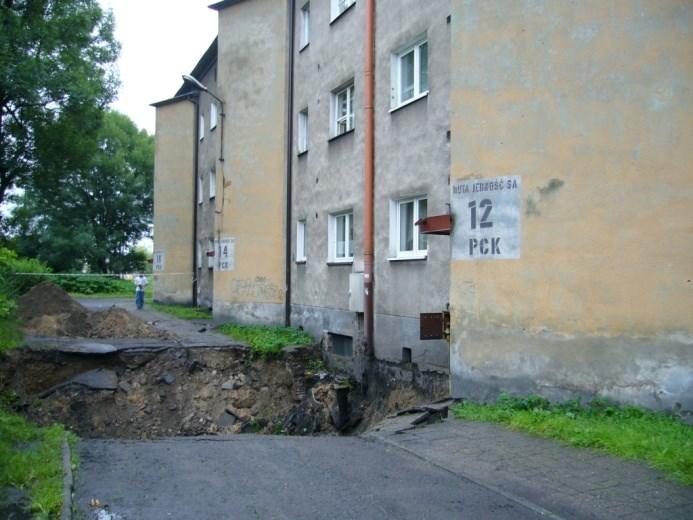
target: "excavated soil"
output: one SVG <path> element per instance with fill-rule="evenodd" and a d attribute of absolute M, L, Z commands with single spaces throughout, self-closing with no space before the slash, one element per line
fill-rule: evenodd
<path fill-rule="evenodd" d="M 173 339 L 169 333 L 155 328 L 124 310 L 116 307 L 103 311 L 91 312 L 68 295 L 63 289 L 48 282 L 44 282 L 34 287 L 19 299 L 18 313 L 24 324 L 25 331 L 33 335 L 53 337 L 118 338 Z"/>
<path fill-rule="evenodd" d="M 413 366 L 372 364 L 361 385 L 345 375 L 326 370 L 319 346 L 286 348 L 279 356 L 260 360 L 247 348 L 239 346 L 219 348 L 137 348 L 106 354 L 63 352 L 60 348 L 18 349 L 0 355 L 0 393 L 13 409 L 42 426 L 60 422 L 82 437 L 140 439 L 161 437 L 243 433 L 249 432 L 300 435 L 359 433 L 392 412 L 447 395 L 447 377 L 423 375 Z M 172 337 L 116 307 L 100 312 L 91 312 L 53 284 L 45 283 L 35 287 L 19 300 L 19 314 L 28 333 L 47 337 L 66 336 L 98 338 L 149 338 L 168 339 Z"/>

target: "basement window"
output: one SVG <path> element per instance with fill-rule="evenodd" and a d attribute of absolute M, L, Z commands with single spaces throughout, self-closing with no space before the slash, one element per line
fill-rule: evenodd
<path fill-rule="evenodd" d="M 329 338 L 333 353 L 336 355 L 346 357 L 353 357 L 353 339 L 351 336 L 329 333 Z"/>

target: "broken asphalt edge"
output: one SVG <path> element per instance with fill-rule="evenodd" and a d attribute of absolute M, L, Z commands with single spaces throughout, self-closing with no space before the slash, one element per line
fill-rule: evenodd
<path fill-rule="evenodd" d="M 454 475 L 459 478 L 473 483 L 492 492 L 500 495 L 511 501 L 515 502 L 539 515 L 552 520 L 565 520 L 567 519 L 550 511 L 526 499 L 511 492 L 506 491 L 498 487 L 483 481 L 478 480 L 466 473 L 459 471 L 454 471 L 448 468 L 396 441 L 383 436 L 372 436 L 377 441 L 384 442 L 390 446 L 408 453 L 413 456 L 449 473 Z"/>
<path fill-rule="evenodd" d="M 66 436 L 62 443 L 63 484 L 63 503 L 60 516 L 60 520 L 72 520 L 72 504 L 73 482 L 71 449 Z"/>

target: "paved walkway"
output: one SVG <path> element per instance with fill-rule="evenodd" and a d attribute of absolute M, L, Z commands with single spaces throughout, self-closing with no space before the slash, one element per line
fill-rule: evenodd
<path fill-rule="evenodd" d="M 498 425 L 448 419 L 442 422 L 413 429 L 403 429 L 403 419 L 399 418 L 384 424 L 380 431 L 371 431 L 368 436 L 404 450 L 434 465 L 483 485 L 517 501 L 545 511 L 547 517 L 560 518 L 601 519 L 624 518 L 631 520 L 660 519 L 693 519 L 693 488 L 673 483 L 665 479 L 662 474 L 641 464 L 617 459 L 591 450 L 568 447 L 557 442 L 506 429 Z"/>

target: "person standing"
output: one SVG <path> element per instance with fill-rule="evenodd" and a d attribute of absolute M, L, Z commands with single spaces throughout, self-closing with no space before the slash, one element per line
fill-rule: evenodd
<path fill-rule="evenodd" d="M 145 288 L 148 283 L 147 277 L 141 272 L 134 278 L 134 283 L 136 287 L 136 306 L 138 310 L 142 309 L 144 302 L 144 292 Z"/>

